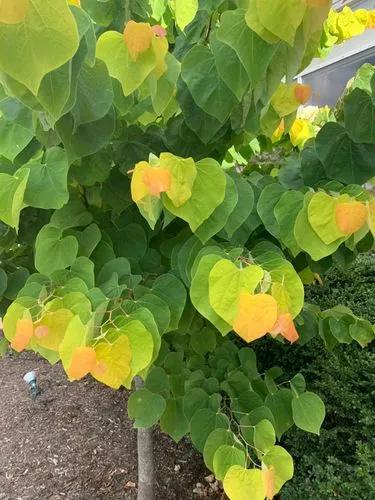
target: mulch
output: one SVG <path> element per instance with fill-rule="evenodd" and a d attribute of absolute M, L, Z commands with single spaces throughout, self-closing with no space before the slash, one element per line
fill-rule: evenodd
<path fill-rule="evenodd" d="M 124 390 L 114 391 L 90 379 L 74 383 L 69 383 L 60 365 L 51 367 L 48 363 L 32 354 L 26 353 L 0 360 L 0 500 L 100 500 L 135 499 L 137 495 L 137 453 L 136 432 L 127 416 L 127 400 L 130 393 Z M 154 451 L 157 483 L 156 500 L 187 500 L 201 498 L 220 499 L 222 494 L 214 492 L 206 478 L 209 474 L 205 467 L 201 456 L 195 452 L 188 441 L 184 440 L 177 445 L 156 427 L 154 433 Z M 31 369 L 36 371 L 41 394 L 33 402 L 22 376 Z"/>

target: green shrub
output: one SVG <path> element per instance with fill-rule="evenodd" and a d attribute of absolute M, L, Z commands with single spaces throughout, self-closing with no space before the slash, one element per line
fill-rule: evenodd
<path fill-rule="evenodd" d="M 304 347 L 277 346 L 264 343 L 257 354 L 266 366 L 271 362 L 280 366 L 288 373 L 293 374 L 299 369 L 307 379 L 309 388 L 320 395 L 325 402 L 327 414 L 320 437 L 309 435 L 296 430 L 286 435 L 284 445 L 295 458 L 296 469 L 294 478 L 285 487 L 282 494 L 282 500 L 323 500 L 337 498 L 346 500 L 375 498 L 375 345 L 370 345 L 366 350 L 357 345 L 339 345 L 332 353 L 326 351 L 320 338 L 316 338 Z M 325 277 L 323 286 L 309 287 L 306 292 L 307 301 L 320 305 L 322 309 L 329 308 L 341 302 L 351 308 L 356 315 L 375 323 L 375 254 L 359 258 L 348 272 L 333 268 Z"/>

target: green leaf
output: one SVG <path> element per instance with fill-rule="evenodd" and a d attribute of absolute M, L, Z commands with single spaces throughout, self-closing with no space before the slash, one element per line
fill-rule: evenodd
<path fill-rule="evenodd" d="M 296 241 L 294 234 L 294 228 L 296 219 L 303 206 L 304 194 L 298 191 L 286 191 L 281 197 L 274 207 L 274 213 L 276 221 L 280 231 L 280 239 L 287 248 L 289 248 L 293 255 L 295 256 L 300 252 L 300 248 Z"/>
<path fill-rule="evenodd" d="M 225 224 L 224 229 L 230 239 L 236 231 L 242 226 L 253 211 L 254 203 L 254 192 L 249 182 L 246 181 L 243 177 L 236 173 L 235 173 L 230 177 L 234 180 L 237 190 L 238 200 L 234 210 L 230 214 Z"/>
<path fill-rule="evenodd" d="M 251 492 L 251 500 L 264 500 L 264 488 L 262 472 L 260 469 L 247 469 L 238 465 L 235 465 L 229 469 L 224 479 L 223 484 L 225 492 L 231 500 L 244 500 L 249 498 L 249 492 Z"/>
<path fill-rule="evenodd" d="M 50 225 L 47 225 L 42 228 L 37 237 L 35 247 L 35 268 L 42 274 L 49 276 L 56 270 L 65 269 L 72 265 L 76 258 L 78 253 L 78 241 L 72 236 L 62 237 L 62 231 L 59 229 Z"/>
<path fill-rule="evenodd" d="M 263 456 L 262 460 L 269 470 L 272 467 L 274 471 L 274 481 L 275 493 L 278 493 L 286 481 L 290 480 L 293 476 L 294 472 L 293 460 L 289 453 L 283 448 L 279 446 L 274 446 Z"/>
<path fill-rule="evenodd" d="M 274 213 L 274 209 L 276 205 L 286 190 L 281 185 L 277 183 L 273 183 L 266 186 L 261 193 L 258 200 L 257 209 L 259 215 L 267 231 L 276 238 L 280 238 L 280 228 L 278 224 Z"/>
<path fill-rule="evenodd" d="M 303 430 L 319 435 L 320 433 L 320 429 L 325 417 L 325 407 L 323 401 L 315 394 L 311 392 L 305 392 L 298 396 L 296 394 L 292 401 L 293 420 L 296 425 Z"/>
<path fill-rule="evenodd" d="M 167 433 L 177 444 L 189 431 L 189 427 L 188 422 L 183 412 L 182 397 L 177 399 L 171 399 L 167 400 L 165 412 L 163 414 L 160 420 L 160 426 L 163 432 Z"/>
<path fill-rule="evenodd" d="M 71 199 L 68 203 L 58 210 L 55 211 L 51 218 L 50 224 L 62 230 L 76 227 L 85 226 L 89 225 L 92 221 L 93 217 L 91 213 L 86 210 L 85 206 L 81 200 L 77 199 Z"/>
<path fill-rule="evenodd" d="M 306 390 L 306 382 L 304 377 L 301 373 L 297 373 L 291 380 L 290 383 L 292 390 L 296 393 L 301 394 L 305 392 Z"/>
<path fill-rule="evenodd" d="M 230 46 L 236 52 L 239 59 L 247 72 L 249 79 L 253 87 L 260 82 L 265 75 L 268 67 L 275 54 L 278 47 L 277 45 L 270 45 L 260 38 L 255 32 L 250 29 L 245 20 L 245 11 L 241 9 L 237 9 L 224 12 L 221 17 L 221 22 L 220 27 L 217 32 L 217 38 L 221 41 Z"/>
<path fill-rule="evenodd" d="M 227 445 L 231 446 L 235 444 L 236 440 L 234 433 L 230 430 L 228 430 L 221 428 L 217 428 L 211 432 L 206 441 L 203 452 L 204 461 L 207 468 L 212 471 L 214 470 L 214 456 L 217 450 L 222 446 Z"/>
<path fill-rule="evenodd" d="M 216 67 L 219 76 L 236 97 L 238 101 L 241 101 L 250 84 L 250 78 L 245 68 L 234 49 L 229 45 L 218 39 L 217 32 L 213 31 L 210 36 L 210 47 L 215 59 Z"/>
<path fill-rule="evenodd" d="M 231 467 L 235 465 L 243 467 L 247 466 L 246 465 L 246 454 L 244 449 L 240 449 L 234 446 L 228 445 L 221 445 L 217 450 L 214 455 L 213 462 L 213 466 L 214 472 L 216 479 L 220 480 L 224 480 L 226 474 Z"/>
<path fill-rule="evenodd" d="M 155 67 L 156 63 L 156 57 L 152 48 L 140 54 L 139 55 L 136 62 L 132 60 L 130 56 L 122 34 L 115 31 L 107 31 L 100 36 L 97 43 L 97 57 L 106 63 L 110 76 L 120 81 L 125 96 L 129 95 L 140 86 Z"/>
<path fill-rule="evenodd" d="M 223 414 L 214 412 L 214 411 L 208 408 L 203 408 L 195 413 L 191 420 L 190 425 L 191 440 L 198 451 L 202 452 L 206 441 L 211 432 L 217 428 L 229 429 L 229 422 L 227 417 Z"/>
<path fill-rule="evenodd" d="M 126 335 L 129 339 L 131 351 L 131 372 L 124 382 L 124 384 L 129 390 L 131 387 L 131 383 L 134 377 L 151 363 L 153 355 L 153 350 L 154 346 L 153 342 L 153 338 L 151 334 L 141 322 L 137 320 L 132 320 L 120 328 L 116 335 Z"/>
<path fill-rule="evenodd" d="M 13 78 L 23 84 L 37 95 L 40 84 L 44 75 L 61 66 L 72 58 L 78 47 L 79 40 L 77 28 L 74 18 L 65 0 L 56 0 L 52 3 L 41 0 L 30 0 L 26 5 L 16 24 L 0 24 L 0 69 Z"/>
<path fill-rule="evenodd" d="M 186 303 L 186 291 L 180 280 L 171 274 L 167 273 L 158 277 L 154 282 L 152 288 L 152 293 L 158 296 L 168 304 L 171 316 L 170 319 L 170 327 L 171 331 L 177 329 Z"/>
<path fill-rule="evenodd" d="M 362 320 L 357 320 L 355 323 L 349 326 L 349 332 L 351 337 L 358 342 L 361 347 L 367 347 L 368 344 L 374 340 L 375 336 L 375 332 L 374 328 L 368 321 Z"/>
<path fill-rule="evenodd" d="M 77 95 L 75 104 L 71 111 L 74 118 L 75 127 L 102 119 L 108 113 L 113 101 L 114 96 L 111 81 L 106 65 L 100 60 L 96 60 L 95 64 L 92 68 L 88 63 L 83 65 L 79 75 L 77 90 Z"/>
<path fill-rule="evenodd" d="M 344 105 L 345 127 L 350 138 L 357 143 L 375 143 L 375 104 L 372 97 L 365 91 L 358 88 L 356 88 L 345 98 Z"/>
<path fill-rule="evenodd" d="M 168 52 L 166 57 L 167 71 L 158 79 L 150 75 L 148 78 L 153 109 L 157 115 L 161 115 L 164 113 L 175 96 L 177 81 L 180 74 L 180 63 L 172 54 Z"/>
<path fill-rule="evenodd" d="M 203 356 L 209 352 L 214 352 L 216 345 L 216 335 L 215 331 L 211 328 L 207 326 L 202 329 L 203 330 L 198 330 L 193 332 L 191 338 L 191 346 L 194 351 L 198 354 L 203 355 Z"/>
<path fill-rule="evenodd" d="M 69 114 L 64 115 L 56 124 L 56 129 L 65 147 L 68 157 L 70 163 L 80 158 L 92 155 L 106 146 L 110 141 L 115 129 L 115 114 L 112 107 L 105 116 L 98 120 L 89 123 L 83 124 L 75 129 L 73 116 Z"/>
<path fill-rule="evenodd" d="M 205 159 L 196 163 L 197 171 L 197 176 L 194 184 L 191 198 L 180 207 L 175 207 L 171 201 L 165 196 L 163 199 L 165 207 L 173 214 L 187 222 L 193 232 L 206 220 L 223 201 L 225 196 L 226 180 L 226 176 L 218 163 L 212 159 Z"/>
<path fill-rule="evenodd" d="M 214 311 L 229 324 L 232 325 L 238 313 L 238 306 L 240 294 L 242 290 L 246 290 L 252 294 L 264 276 L 264 272 L 261 267 L 254 265 L 239 268 L 233 263 L 226 259 L 220 259 L 213 267 L 209 275 L 209 301 Z"/>
<path fill-rule="evenodd" d="M 273 283 L 273 287 L 278 287 L 282 291 L 284 296 L 287 300 L 288 310 L 294 319 L 302 310 L 304 303 L 304 287 L 300 278 L 293 265 L 279 254 L 274 252 L 265 252 L 256 257 L 256 263 L 261 266 L 264 270 L 269 272 Z"/>
<path fill-rule="evenodd" d="M 13 162 L 19 153 L 24 150 L 31 141 L 34 135 L 34 125 L 32 119 L 32 111 L 14 99 L 8 98 L 0 102 L 0 154 L 6 158 Z"/>
<path fill-rule="evenodd" d="M 346 238 L 346 237 L 335 241 L 329 245 L 326 245 L 318 236 L 311 226 L 308 217 L 308 207 L 313 194 L 314 193 L 309 192 L 305 194 L 303 209 L 299 213 L 296 219 L 294 229 L 294 235 L 297 243 L 300 248 L 311 256 L 314 261 L 318 261 L 334 253 L 340 245 Z"/>
<path fill-rule="evenodd" d="M 262 420 L 256 424 L 254 428 L 254 445 L 257 451 L 264 453 L 268 452 L 275 443 L 276 439 L 275 430 L 271 422 L 267 420 Z"/>
<path fill-rule="evenodd" d="M 56 147 L 46 151 L 45 157 L 42 162 L 33 160 L 27 163 L 19 172 L 29 172 L 29 177 L 24 198 L 25 204 L 33 207 L 47 209 L 58 209 L 63 207 L 67 202 L 69 198 L 67 179 L 69 167 L 68 161 L 65 153 L 63 149 Z"/>
<path fill-rule="evenodd" d="M 164 397 L 168 398 L 170 393 L 170 385 L 168 376 L 163 368 L 157 366 L 153 366 L 148 373 L 145 382 L 145 388 Z"/>
<path fill-rule="evenodd" d="M 338 202 L 341 201 L 345 201 L 345 198 L 335 198 L 324 192 L 320 191 L 315 193 L 312 197 L 308 205 L 308 219 L 311 226 L 320 239 L 327 245 L 329 245 L 340 239 L 342 242 L 346 235 L 340 231 L 336 222 L 335 210 Z"/>
<path fill-rule="evenodd" d="M 219 122 L 224 123 L 228 118 L 231 112 L 238 102 L 236 97 L 220 77 L 217 71 L 214 57 L 208 46 L 196 45 L 185 55 L 182 61 L 181 70 L 181 77 L 185 82 L 196 104 L 208 114 L 216 118 Z"/>
<path fill-rule="evenodd" d="M 1 220 L 18 231 L 20 212 L 24 205 L 24 196 L 27 184 L 29 174 L 29 170 L 25 169 L 24 171 L 20 171 L 12 176 L 7 174 L 0 173 L 0 220 Z"/>
<path fill-rule="evenodd" d="M 288 0 L 287 2 L 283 0 L 257 0 L 257 13 L 259 17 L 259 20 L 266 29 L 293 47 L 297 30 L 301 24 L 306 10 L 306 3 L 299 0 Z"/>
<path fill-rule="evenodd" d="M 164 412 L 166 407 L 166 401 L 162 396 L 153 393 L 146 389 L 142 389 L 133 393 L 128 400 L 128 414 L 130 418 L 135 420 L 134 424 L 135 428 L 148 428 L 156 424 Z"/>
<path fill-rule="evenodd" d="M 238 196 L 236 186 L 231 177 L 226 176 L 227 181 L 224 201 L 217 207 L 207 220 L 204 221 L 197 229 L 195 233 L 201 241 L 202 243 L 206 243 L 209 239 L 217 234 L 225 225 L 230 215 L 236 207 L 238 200 Z"/>
<path fill-rule="evenodd" d="M 183 403 L 184 414 L 187 419 L 189 423 L 197 411 L 203 408 L 207 408 L 209 405 L 209 397 L 207 393 L 203 389 L 199 388 L 193 388 L 186 391 L 184 396 Z"/>
<path fill-rule="evenodd" d="M 225 336 L 232 328 L 229 324 L 222 319 L 214 310 L 210 304 L 209 299 L 209 275 L 211 270 L 216 263 L 223 259 L 221 255 L 208 255 L 204 256 L 200 259 L 198 267 L 192 279 L 190 291 L 190 296 L 192 303 L 197 310 L 207 319 Z"/>
<path fill-rule="evenodd" d="M 375 144 L 356 143 L 351 140 L 345 128 L 337 123 L 330 122 L 323 126 L 316 138 L 316 151 L 323 165 L 328 178 L 337 180 L 346 184 L 358 184 L 362 185 L 375 175 L 375 168 L 373 160 L 375 153 Z"/>

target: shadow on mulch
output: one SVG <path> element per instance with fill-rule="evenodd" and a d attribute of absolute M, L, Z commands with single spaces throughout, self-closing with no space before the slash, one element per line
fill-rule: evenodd
<path fill-rule="evenodd" d="M 9 500 L 111 500 L 136 498 L 137 467 L 136 433 L 127 417 L 126 409 L 129 393 L 125 391 L 114 391 L 88 379 L 77 383 L 69 383 L 60 365 L 52 367 L 46 362 L 29 353 L 14 357 L 8 357 L 0 361 L 0 499 Z M 157 499 L 186 500 L 197 498 L 193 490 L 198 482 L 205 483 L 204 478 L 208 474 L 200 455 L 196 454 L 188 442 L 181 442 L 178 446 L 156 428 L 155 433 L 155 458 L 157 482 Z M 26 385 L 21 378 L 29 370 L 35 370 L 42 392 L 35 401 L 31 400 Z"/>

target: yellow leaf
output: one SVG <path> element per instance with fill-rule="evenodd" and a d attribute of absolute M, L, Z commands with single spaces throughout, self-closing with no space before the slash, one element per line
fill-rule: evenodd
<path fill-rule="evenodd" d="M 72 5 L 76 5 L 76 6 L 80 7 L 80 0 L 68 0 L 68 3 Z"/>
<path fill-rule="evenodd" d="M 0 0 L 0 23 L 7 24 L 11 25 L 23 22 L 25 19 L 29 8 L 30 0 Z"/>
<path fill-rule="evenodd" d="M 24 315 L 24 318 L 17 320 L 16 329 L 15 335 L 10 344 L 11 348 L 18 352 L 23 351 L 28 345 L 34 333 L 34 328 L 30 313 Z"/>
<path fill-rule="evenodd" d="M 295 84 L 291 84 L 281 83 L 271 98 L 271 102 L 272 106 L 276 112 L 281 118 L 286 116 L 296 111 L 300 105 L 295 96 L 294 91 Z"/>
<path fill-rule="evenodd" d="M 270 469 L 265 466 L 262 470 L 262 475 L 264 486 L 264 494 L 266 498 L 272 500 L 274 497 L 276 492 L 275 483 L 275 470 L 273 466 L 270 466 Z"/>
<path fill-rule="evenodd" d="M 273 134 L 271 139 L 273 143 L 279 141 L 284 133 L 285 131 L 285 124 L 284 119 L 282 119 L 279 125 Z"/>
<path fill-rule="evenodd" d="M 226 474 L 223 482 L 224 490 L 230 500 L 264 500 L 264 487 L 262 471 L 258 469 L 247 469 L 237 465 L 230 467 L 230 468 Z"/>
<path fill-rule="evenodd" d="M 240 296 L 238 313 L 233 326 L 234 331 L 247 342 L 250 342 L 262 337 L 271 331 L 276 322 L 278 308 L 276 300 L 271 295 L 263 294 L 259 294 L 253 295 L 243 290 Z"/>
<path fill-rule="evenodd" d="M 278 314 L 286 313 L 289 312 L 291 304 L 291 300 L 286 288 L 283 283 L 279 282 L 272 283 L 271 292 L 272 296 L 276 301 L 278 305 Z"/>
<path fill-rule="evenodd" d="M 301 119 L 296 119 L 293 124 L 289 132 L 291 142 L 293 146 L 297 147 L 303 146 L 306 141 L 311 138 L 315 135 L 313 126 L 309 120 Z"/>
<path fill-rule="evenodd" d="M 198 10 L 199 5 L 198 0 L 173 0 L 173 4 L 175 12 L 176 22 L 177 26 L 183 31 L 188 24 L 194 19 L 196 14 Z"/>
<path fill-rule="evenodd" d="M 155 65 L 154 69 L 152 73 L 158 80 L 167 70 L 167 65 L 165 60 L 167 55 L 169 46 L 168 41 L 166 37 L 154 37 L 152 44 L 156 59 Z"/>
<path fill-rule="evenodd" d="M 365 205 L 359 202 L 355 201 L 354 202 L 342 203 L 337 204 L 335 211 L 336 223 L 340 231 L 345 234 L 350 235 L 358 231 L 366 222 L 368 216 L 368 212 Z"/>
<path fill-rule="evenodd" d="M 154 34 L 149 23 L 138 23 L 132 20 L 130 20 L 126 25 L 124 31 L 124 37 L 125 43 L 128 49 L 130 56 L 133 61 L 137 60 L 139 55 L 147 51 L 151 46 Z"/>
<path fill-rule="evenodd" d="M 367 210 L 368 208 L 368 225 L 373 235 L 375 235 L 375 201 L 371 201 L 373 202 L 368 203 Z"/>
<path fill-rule="evenodd" d="M 35 324 L 34 338 L 38 346 L 54 351 L 59 351 L 59 346 L 63 339 L 69 323 L 74 315 L 69 309 L 60 309 L 55 311 L 45 313 Z"/>
<path fill-rule="evenodd" d="M 82 346 L 83 347 L 78 347 L 74 350 L 72 359 L 71 364 L 67 372 L 69 377 L 73 380 L 79 380 L 83 378 L 87 375 L 94 369 L 97 362 L 96 352 L 92 347 Z"/>
<path fill-rule="evenodd" d="M 166 193 L 168 197 L 172 202 L 175 207 L 180 207 L 191 198 L 193 186 L 197 175 L 197 169 L 194 160 L 191 158 L 181 158 L 169 153 L 162 153 L 160 156 L 160 167 L 170 172 L 171 180 L 170 185 Z"/>
<path fill-rule="evenodd" d="M 115 340 L 113 344 L 104 341 L 99 343 L 94 347 L 97 361 L 96 365 L 91 372 L 92 376 L 97 380 L 115 389 L 119 389 L 125 379 L 129 376 L 131 369 L 131 352 L 130 343 L 128 337 L 124 335 L 122 335 Z"/>
<path fill-rule="evenodd" d="M 274 336 L 276 336 L 280 334 L 287 340 L 291 343 L 293 343 L 299 339 L 299 335 L 295 327 L 292 317 L 290 313 L 284 313 L 279 316 L 277 320 L 270 333 Z"/>

